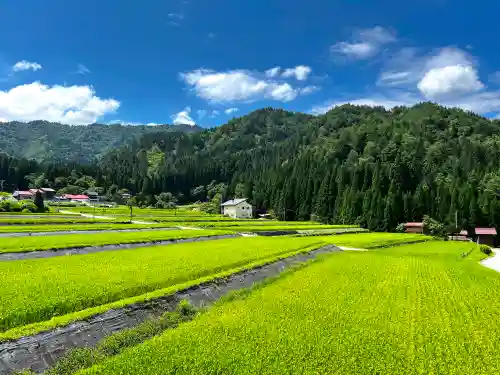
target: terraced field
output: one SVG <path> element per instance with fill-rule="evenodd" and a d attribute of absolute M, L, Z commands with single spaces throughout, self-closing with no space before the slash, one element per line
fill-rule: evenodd
<path fill-rule="evenodd" d="M 216 231 L 178 230 L 168 230 L 166 231 L 147 231 L 116 233 L 108 234 L 110 233 L 86 234 L 75 234 L 44 236 L 4 238 L 0 239 L 0 253 L 36 251 L 82 247 L 87 246 L 96 246 L 160 241 L 201 237 L 217 236 L 234 233 L 230 231 Z"/>
<path fill-rule="evenodd" d="M 39 232 L 48 232 L 71 231 L 86 231 L 101 230 L 103 231 L 110 230 L 145 229 L 150 228 L 169 228 L 174 226 L 168 223 L 160 224 L 151 224 L 147 225 L 141 224 L 136 224 L 96 223 L 83 223 L 66 225 L 64 224 L 52 225 L 6 225 L 4 226 L 0 225 L 0 233 L 25 233 L 30 232 L 34 233 Z"/>
<path fill-rule="evenodd" d="M 500 339 L 500 323 L 497 318 L 500 305 L 498 274 L 479 265 L 475 259 L 461 257 L 462 253 L 472 250 L 475 245 L 470 243 L 430 242 L 364 253 L 348 252 L 332 255 L 307 267 L 289 274 L 232 302 L 222 303 L 190 322 L 182 325 L 79 374 L 115 374 L 136 373 L 159 374 L 203 374 L 216 373 L 239 374 L 430 374 L 491 374 L 500 372 L 500 354 L 496 346 Z"/>
<path fill-rule="evenodd" d="M 54 319 L 43 327 L 61 324 L 100 312 L 108 310 L 114 306 L 101 306 L 131 297 L 138 298 L 118 303 L 122 305 L 163 295 L 172 292 L 174 286 L 180 287 L 186 283 L 209 277 L 213 277 L 222 272 L 268 261 L 273 258 L 290 255 L 294 253 L 321 246 L 322 242 L 314 238 L 241 238 L 191 244 L 180 244 L 163 247 L 154 247 L 75 256 L 50 258 L 33 261 L 0 262 L 0 330 L 6 330 L 28 324 L 46 320 L 97 306 L 94 310 L 77 313 L 73 316 Z M 13 336 L 11 332 L 0 334 L 0 339 Z M 154 292 L 149 295 L 143 295 L 149 292 Z"/>

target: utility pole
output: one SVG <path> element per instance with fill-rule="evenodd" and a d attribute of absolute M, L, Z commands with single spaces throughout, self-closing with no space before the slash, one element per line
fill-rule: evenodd
<path fill-rule="evenodd" d="M 455 228 L 458 229 L 458 212 L 456 209 L 455 216 Z"/>

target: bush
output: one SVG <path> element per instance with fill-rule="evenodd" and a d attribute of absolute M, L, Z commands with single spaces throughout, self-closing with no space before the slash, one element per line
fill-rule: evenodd
<path fill-rule="evenodd" d="M 34 202 L 33 202 L 29 200 L 25 200 L 20 203 L 20 204 L 22 212 L 30 212 L 32 213 L 37 212 L 38 209 Z"/>
<path fill-rule="evenodd" d="M 480 246 L 479 244 L 480 251 L 487 255 L 490 255 L 492 252 L 492 250 L 488 245 L 482 244 Z"/>
<path fill-rule="evenodd" d="M 19 202 L 10 200 L 5 200 L 0 202 L 0 212 L 21 212 L 22 208 L 21 204 Z"/>
<path fill-rule="evenodd" d="M 399 223 L 401 224 L 398 224 L 396 228 L 396 232 L 398 232 L 403 233 L 405 230 L 404 223 Z"/>

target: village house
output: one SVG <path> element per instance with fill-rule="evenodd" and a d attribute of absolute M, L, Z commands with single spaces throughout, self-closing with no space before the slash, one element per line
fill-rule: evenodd
<path fill-rule="evenodd" d="M 89 196 L 85 195 L 78 195 L 66 194 L 62 197 L 65 199 L 69 200 L 73 202 L 84 203 L 89 203 L 90 201 Z"/>
<path fill-rule="evenodd" d="M 239 199 L 235 199 L 224 202 L 221 206 L 221 213 L 226 216 L 237 219 L 249 219 L 253 217 L 252 209 L 253 209 L 251 204 L 247 202 L 247 198 L 243 198 Z"/>
<path fill-rule="evenodd" d="M 34 194 L 30 191 L 14 191 L 14 193 L 12 194 L 15 199 L 20 200 L 29 200 L 33 199 Z"/>
<path fill-rule="evenodd" d="M 98 202 L 99 200 L 99 196 L 97 192 L 93 191 L 90 191 L 86 192 L 86 194 L 88 197 L 90 202 Z"/>
<path fill-rule="evenodd" d="M 495 246 L 497 232 L 495 228 L 475 228 L 476 238 L 477 243 L 480 244 L 484 244 L 493 247 Z"/>
<path fill-rule="evenodd" d="M 425 227 L 423 222 L 409 222 L 404 224 L 405 232 L 408 233 L 417 233 L 424 234 L 425 230 Z"/>
<path fill-rule="evenodd" d="M 29 189 L 29 191 L 33 194 L 33 198 L 34 196 L 38 191 L 41 193 L 44 200 L 50 200 L 54 199 L 56 193 L 54 189 L 48 188 L 41 188 L 39 189 Z"/>

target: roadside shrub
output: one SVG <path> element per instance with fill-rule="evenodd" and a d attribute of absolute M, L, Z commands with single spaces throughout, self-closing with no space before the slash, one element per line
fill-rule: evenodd
<path fill-rule="evenodd" d="M 482 244 L 480 246 L 479 244 L 480 251 L 487 255 L 490 255 L 492 252 L 492 250 L 488 245 Z"/>
<path fill-rule="evenodd" d="M 22 212 L 30 212 L 32 213 L 37 212 L 38 209 L 34 202 L 33 202 L 29 200 L 25 200 L 20 203 L 21 208 Z"/>
<path fill-rule="evenodd" d="M 10 200 L 5 200 L 0 202 L 0 212 L 21 212 L 22 208 L 21 204 L 19 202 Z"/>

